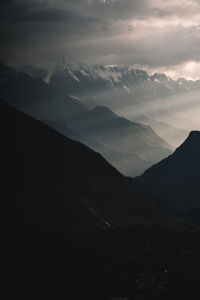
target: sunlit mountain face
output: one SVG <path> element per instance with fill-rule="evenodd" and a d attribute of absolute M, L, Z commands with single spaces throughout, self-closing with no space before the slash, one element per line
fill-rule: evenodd
<path fill-rule="evenodd" d="M 0 2 L 0 110 L 1 134 L 2 199 L 5 231 L 6 265 L 5 277 L 11 290 L 25 295 L 28 299 L 42 294 L 40 288 L 44 290 L 44 299 L 49 295 L 57 299 L 139 300 L 199 299 L 200 239 L 200 53 L 200 1 L 196 0 L 4 0 Z"/>

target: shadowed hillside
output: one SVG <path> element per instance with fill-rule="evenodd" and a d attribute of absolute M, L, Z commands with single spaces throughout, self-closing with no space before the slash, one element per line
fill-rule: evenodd
<path fill-rule="evenodd" d="M 136 182 L 145 189 L 153 195 L 164 201 L 171 206 L 184 211 L 189 209 L 200 208 L 200 138 L 200 131 L 192 131 L 188 137 L 182 145 L 170 156 L 159 163 L 155 165 L 149 169 L 140 177 L 136 178 Z"/>
<path fill-rule="evenodd" d="M 12 207 L 16 218 L 25 219 L 25 221 L 53 229 L 63 234 L 67 234 L 75 232 L 82 232 L 97 229 L 102 229 L 135 223 L 165 223 L 166 212 L 164 207 L 149 198 L 128 179 L 122 176 L 119 172 L 103 159 L 101 155 L 91 150 L 82 144 L 69 139 L 59 134 L 45 125 L 8 106 L 1 102 L 1 121 L 5 129 L 6 135 L 3 135 L 2 145 L 7 154 L 3 159 L 6 164 L 6 179 L 5 184 L 9 185 L 7 193 L 8 201 L 12 203 Z"/>

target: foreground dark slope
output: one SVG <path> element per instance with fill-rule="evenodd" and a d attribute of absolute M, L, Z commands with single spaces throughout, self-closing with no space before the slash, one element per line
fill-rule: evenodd
<path fill-rule="evenodd" d="M 80 143 L 64 137 L 40 122 L 33 119 L 1 102 L 0 106 L 1 122 L 5 134 L 2 138 L 2 146 L 6 152 L 6 157 L 0 157 L 6 165 L 4 180 L 7 185 L 7 202 L 16 219 L 36 224 L 53 229 L 63 234 L 101 229 L 134 223 L 151 223 L 164 224 L 166 220 L 166 212 L 162 205 L 150 199 L 133 184 L 103 159 L 101 155 L 91 150 Z"/>
<path fill-rule="evenodd" d="M 20 295 L 21 299 L 43 298 L 66 299 L 93 299 L 109 300 L 118 298 L 131 300 L 140 299 L 148 300 L 189 299 L 194 295 L 199 299 L 199 233 L 173 232 L 159 225 L 170 224 L 162 205 L 151 200 L 136 188 L 129 180 L 125 178 L 111 166 L 98 154 L 79 143 L 66 138 L 39 122 L 15 110 L 0 102 L 1 140 L 1 147 L 6 153 L 1 156 L 1 167 L 5 164 L 5 168 L 1 169 L 4 179 L 1 183 L 2 201 L 2 211 L 5 218 L 3 231 L 6 236 L 6 241 L 3 245 L 5 264 L 6 270 L 2 272 L 8 283 L 7 296 L 11 292 Z M 62 234 L 107 228 L 105 220 L 113 225 L 139 223 L 139 226 L 98 231 L 68 237 L 63 239 L 47 231 L 53 229 Z M 141 226 L 141 223 L 154 223 L 153 226 Z"/>
<path fill-rule="evenodd" d="M 141 176 L 135 179 L 136 182 L 145 189 L 158 198 L 161 199 L 171 205 L 171 206 L 183 211 L 195 208 L 200 208 L 200 131 L 192 131 L 188 137 L 182 145 L 170 156 L 159 163 L 155 165 L 149 169 Z"/>

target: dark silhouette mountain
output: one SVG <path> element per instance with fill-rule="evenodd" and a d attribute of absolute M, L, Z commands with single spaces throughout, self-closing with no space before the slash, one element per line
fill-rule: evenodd
<path fill-rule="evenodd" d="M 171 206 L 183 211 L 188 210 L 192 211 L 195 208 L 200 208 L 200 138 L 200 131 L 192 131 L 182 145 L 170 156 L 149 169 L 141 176 L 135 179 L 136 183 L 158 198 L 161 199 Z"/>
<path fill-rule="evenodd" d="M 193 237 L 191 233 L 168 231 L 168 228 L 185 229 L 185 224 L 178 223 L 168 217 L 168 211 L 163 203 L 152 198 L 135 185 L 132 179 L 124 177 L 98 154 L 80 143 L 64 137 L 40 122 L 8 106 L 0 101 L 1 139 L 1 172 L 3 176 L 1 183 L 2 210 L 5 220 L 3 224 L 7 239 L 5 243 L 6 272 L 3 273 L 12 289 L 31 296 L 35 293 L 37 298 L 40 291 L 35 283 L 38 279 L 44 290 L 44 296 L 53 295 L 52 289 L 55 284 L 55 298 L 59 298 L 58 293 L 74 299 L 104 299 L 107 294 L 113 299 L 118 295 L 127 295 L 123 298 L 168 299 L 189 297 L 199 291 L 199 236 Z M 67 125 L 71 122 L 76 123 L 79 119 L 84 120 L 84 115 L 90 112 L 72 98 L 58 97 L 56 89 L 53 98 L 48 97 L 50 91 L 48 85 L 43 85 L 44 91 L 42 103 L 36 100 L 38 90 L 32 98 L 23 91 L 21 96 L 19 87 L 23 89 L 23 80 L 17 85 L 13 76 L 11 83 L 6 82 L 7 89 L 5 95 L 12 105 L 17 105 L 19 96 L 19 107 L 37 117 L 44 118 L 51 117 L 47 122 L 53 127 L 69 136 L 78 134 Z M 91 113 L 93 120 L 87 132 L 93 132 L 93 122 L 98 129 L 100 138 L 108 127 L 108 137 L 112 137 L 109 123 L 116 122 L 116 127 L 121 133 L 119 142 L 123 143 L 127 137 L 127 120 L 119 117 L 106 109 L 98 108 Z M 117 160 L 125 160 L 128 165 L 138 154 L 123 154 L 107 147 L 106 152 Z M 163 144 L 141 130 L 139 139 L 136 134 L 132 141 L 144 139 L 151 148 L 154 141 L 157 146 Z M 199 225 L 195 207 L 186 213 L 188 219 L 195 217 Z M 101 150 L 106 147 L 90 137 L 90 143 Z M 52 230 L 65 236 L 64 240 L 51 232 Z M 89 231 L 95 231 L 84 234 L 65 237 L 74 233 L 84 233 Z M 190 150 L 197 157 L 200 149 L 197 145 L 197 151 Z M 84 290 L 87 290 L 87 294 L 94 290 L 93 296 L 84 295 Z M 16 92 L 14 100 L 8 86 Z M 137 226 L 126 228 L 122 227 L 133 224 Z M 29 84 L 36 89 L 38 84 L 32 86 L 29 76 Z M 103 111 L 104 118 L 98 116 Z"/>
<path fill-rule="evenodd" d="M 181 217 L 193 224 L 198 225 L 196 226 L 200 226 L 200 208 L 194 207 L 196 208 L 188 209 L 188 210 L 183 212 L 181 215 Z"/>
<path fill-rule="evenodd" d="M 61 123 L 56 121 L 46 120 L 42 120 L 43 124 L 44 122 L 45 124 L 59 132 L 65 136 L 70 138 L 72 139 L 79 140 L 82 138 L 79 136 L 65 125 Z"/>
<path fill-rule="evenodd" d="M 1 122 L 4 133 L 1 140 L 3 149 L 7 155 L 0 157 L 5 166 L 3 186 L 6 190 L 5 201 L 12 224 L 22 222 L 34 224 L 52 229 L 64 234 L 87 231 L 137 223 L 153 223 L 164 224 L 168 218 L 165 207 L 160 203 L 151 199 L 133 184 L 131 180 L 124 177 L 119 172 L 103 159 L 101 155 L 91 150 L 82 144 L 65 137 L 43 124 L 12 108 L 1 102 L 0 106 Z"/>

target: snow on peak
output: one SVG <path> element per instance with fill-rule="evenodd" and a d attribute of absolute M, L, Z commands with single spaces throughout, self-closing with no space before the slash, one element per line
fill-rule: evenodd
<path fill-rule="evenodd" d="M 113 69 L 108 68 L 102 69 L 104 68 L 98 68 L 95 70 L 97 75 L 103 79 L 108 81 L 117 83 L 121 81 L 120 80 L 122 76 L 121 72 L 112 70 Z"/>
<path fill-rule="evenodd" d="M 129 94 L 130 92 L 130 90 L 127 86 L 123 85 L 123 89 L 127 91 Z"/>

